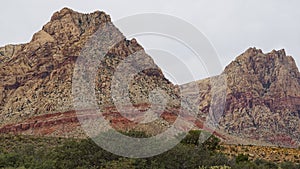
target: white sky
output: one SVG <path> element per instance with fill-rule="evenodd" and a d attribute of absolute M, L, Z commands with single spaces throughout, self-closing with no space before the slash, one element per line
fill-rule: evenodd
<path fill-rule="evenodd" d="M 300 1 L 296 0 L 282 1 L 284 0 L 190 0 L 182 1 L 184 0 L 163 1 L 153 0 L 149 1 L 137 0 L 104 0 L 100 1 L 90 0 L 74 0 L 70 1 L 58 0 L 45 1 L 37 0 L 2 0 L 0 8 L 0 45 L 24 43 L 29 41 L 34 33 L 41 29 L 42 26 L 49 21 L 53 13 L 64 7 L 68 7 L 80 12 L 88 13 L 97 10 L 103 11 L 110 15 L 113 21 L 135 14 L 144 13 L 155 12 L 172 15 L 183 19 L 197 27 L 211 42 L 219 55 L 222 66 L 224 67 L 238 55 L 250 47 L 254 47 L 261 48 L 264 52 L 268 52 L 274 49 L 286 48 L 286 53 L 293 56 L 300 66 Z M 151 47 L 147 41 L 147 38 L 138 38 L 139 42 L 147 49 Z M 194 69 L 191 71 L 197 71 L 197 66 L 193 65 L 193 60 L 189 60 L 186 64 Z M 197 79 L 205 77 L 204 72 L 203 75 L 196 75 Z M 199 68 L 199 72 L 204 71 Z"/>

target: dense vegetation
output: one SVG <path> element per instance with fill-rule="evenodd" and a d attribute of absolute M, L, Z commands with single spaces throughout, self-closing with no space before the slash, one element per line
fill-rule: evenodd
<path fill-rule="evenodd" d="M 139 169 L 151 169 L 155 168 L 164 169 L 189 168 L 204 169 L 209 168 L 255 169 L 278 169 L 276 168 L 293 169 L 300 168 L 300 166 L 290 163 L 277 164 L 261 160 L 249 161 L 247 155 L 239 155 L 234 159 L 229 159 L 224 155 L 215 151 L 220 148 L 219 143 L 219 139 L 213 136 L 200 145 L 198 142 L 200 131 L 191 131 L 182 142 L 172 149 L 160 155 L 154 157 L 142 159 L 132 159 L 120 157 L 110 153 L 102 149 L 98 146 L 90 139 L 78 140 L 72 139 L 50 138 L 38 138 L 26 136 L 0 136 L 0 168 L 36 168 L 45 169 L 60 168 L 64 169 L 83 168 L 122 169 L 130 169 L 134 168 Z M 136 137 L 147 137 L 143 132 L 129 132 L 128 135 Z M 210 167 L 212 166 L 224 166 L 222 167 Z"/>

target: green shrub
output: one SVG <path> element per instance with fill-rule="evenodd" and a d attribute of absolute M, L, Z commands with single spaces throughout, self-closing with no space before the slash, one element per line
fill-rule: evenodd
<path fill-rule="evenodd" d="M 298 165 L 288 162 L 278 165 L 274 163 L 263 160 L 256 160 L 253 162 L 249 161 L 248 155 L 239 154 L 236 158 L 231 160 L 226 155 L 217 152 L 220 140 L 212 136 L 202 144 L 198 144 L 201 131 L 196 130 L 188 133 L 187 137 L 179 144 L 165 153 L 153 157 L 142 159 L 138 159 L 122 158 L 106 151 L 94 143 L 92 139 L 84 139 L 80 140 L 68 139 L 46 138 L 34 138 L 25 136 L 11 137 L 0 137 L 1 152 L 0 153 L 0 168 L 22 168 L 45 169 L 63 169 L 67 168 L 82 169 L 88 168 L 91 169 L 106 169 L 110 168 L 115 169 L 123 168 L 144 169 L 150 169 L 154 168 L 161 169 L 172 169 L 177 168 L 188 169 L 192 168 L 211 169 L 226 168 L 239 169 L 277 169 L 278 167 L 291 169 L 300 168 Z M 147 137 L 146 133 L 140 132 L 132 131 L 124 134 L 134 137 Z"/>
<path fill-rule="evenodd" d="M 181 143 L 185 144 L 189 144 L 198 145 L 199 143 L 199 141 L 198 143 L 201 132 L 200 130 L 191 130 L 181 142 Z"/>
<path fill-rule="evenodd" d="M 291 162 L 283 162 L 285 163 L 281 163 L 280 166 L 282 169 L 299 169 L 299 165 L 297 165 Z"/>
<path fill-rule="evenodd" d="M 249 160 L 249 156 L 248 155 L 240 154 L 236 157 L 236 163 L 247 162 Z"/>
<path fill-rule="evenodd" d="M 185 144 L 189 144 L 193 145 L 202 146 L 207 149 L 211 151 L 214 151 L 220 148 L 219 143 L 220 145 L 220 139 L 209 133 L 204 132 L 206 131 L 195 130 L 191 130 L 181 142 L 181 143 Z M 199 140 L 201 133 L 206 139 L 206 137 L 209 139 L 207 139 L 202 143 L 200 145 Z"/>
<path fill-rule="evenodd" d="M 264 160 L 260 159 L 257 159 L 253 162 L 259 167 L 257 168 L 268 169 L 278 169 L 278 166 L 274 163 Z"/>

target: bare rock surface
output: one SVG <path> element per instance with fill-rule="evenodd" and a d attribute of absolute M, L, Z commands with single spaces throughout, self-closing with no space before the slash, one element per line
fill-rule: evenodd
<path fill-rule="evenodd" d="M 28 119 L 38 116 L 60 112 L 68 112 L 74 110 L 72 91 L 72 78 L 76 61 L 92 37 L 100 30 L 107 36 L 115 36 L 121 40 L 109 48 L 104 58 L 100 64 L 95 82 L 95 91 L 100 108 L 111 107 L 113 103 L 110 92 L 111 88 L 111 80 L 115 70 L 119 64 L 126 58 L 134 53 L 139 52 L 140 58 L 135 64 L 144 63 L 152 65 L 153 69 L 147 69 L 138 73 L 129 82 L 130 99 L 133 104 L 147 103 L 149 99 L 149 93 L 158 87 L 163 90 L 171 98 L 170 103 L 178 97 L 173 90 L 175 89 L 173 84 L 168 81 L 163 75 L 161 70 L 157 67 L 151 57 L 145 53 L 144 49 L 139 45 L 135 39 L 131 40 L 127 40 L 117 28 L 113 25 L 109 16 L 103 12 L 96 11 L 90 14 L 82 14 L 67 8 L 64 8 L 53 15 L 50 22 L 43 26 L 42 30 L 34 34 L 32 40 L 28 43 L 21 45 L 11 45 L 0 48 L 0 75 L 1 79 L 0 88 L 1 93 L 0 100 L 0 123 L 4 131 L 10 131 L 10 124 L 21 124 Z M 141 108 L 147 110 L 149 106 Z M 109 39 L 109 37 L 101 37 L 105 39 Z M 103 42 L 104 45 L 110 42 Z M 72 119 L 71 122 L 77 122 Z M 60 124 L 59 121 L 54 124 Z M 111 28 L 106 30 L 107 27 Z"/>
<path fill-rule="evenodd" d="M 219 129 L 228 134 L 239 138 L 238 143 L 245 143 L 249 144 L 249 140 L 256 140 L 268 143 L 282 146 L 295 147 L 299 145 L 300 139 L 299 135 L 300 129 L 300 74 L 294 60 L 291 56 L 287 56 L 283 49 L 278 51 L 273 50 L 269 53 L 263 53 L 260 49 L 250 48 L 239 56 L 231 63 L 226 67 L 222 75 L 226 75 L 227 79 L 227 91 L 225 111 L 219 125 Z M 200 109 L 207 113 L 206 107 L 210 105 L 210 96 L 209 96 L 211 85 L 207 79 L 198 82 L 200 86 L 205 86 L 208 90 L 203 95 L 204 100 L 200 105 Z"/>
<path fill-rule="evenodd" d="M 112 23 L 109 15 L 99 11 L 89 14 L 79 13 L 65 7 L 53 15 L 50 20 L 41 30 L 34 34 L 32 39 L 29 43 L 18 45 L 9 45 L 0 48 L 0 133 L 14 133 L 74 137 L 85 137 L 77 117 L 74 106 L 72 91 L 73 80 L 74 70 L 77 59 L 81 56 L 84 49 L 106 49 L 105 57 L 99 62 L 95 84 L 96 102 L 105 115 L 106 119 L 118 130 L 145 130 L 153 134 L 160 133 L 172 125 L 179 113 L 181 96 L 180 89 L 185 89 L 184 93 L 192 95 L 199 106 L 199 113 L 197 119 L 193 119 L 189 114 L 180 115 L 186 120 L 195 122 L 197 128 L 203 128 L 207 119 L 207 115 L 212 111 L 212 99 L 217 101 L 213 104 L 221 106 L 221 95 L 212 95 L 212 90 L 221 91 L 223 84 L 219 84 L 214 80 L 219 77 L 208 78 L 180 86 L 174 85 L 164 77 L 163 73 L 153 60 L 138 43 L 135 39 L 127 40 L 117 28 Z M 259 144 L 295 147 L 300 145 L 300 74 L 294 60 L 291 56 L 287 56 L 284 50 L 274 51 L 267 53 L 255 48 L 250 48 L 228 65 L 220 76 L 226 77 L 227 83 L 224 110 L 217 129 L 214 133 L 226 142 L 239 144 L 255 142 Z M 124 104 L 122 109 L 140 118 L 142 114 L 151 108 L 150 97 L 156 89 L 163 90 L 167 98 L 166 108 L 159 118 L 147 125 L 143 124 L 138 124 L 123 117 L 115 106 L 114 99 L 111 92 L 112 88 L 121 86 L 126 80 L 124 75 L 114 80 L 118 83 L 112 84 L 112 80 L 120 65 L 128 58 L 138 52 L 139 58 L 128 65 L 124 70 L 129 72 L 140 66 L 152 66 L 152 69 L 146 69 L 134 75 L 128 83 L 129 98 L 133 106 Z M 95 117 L 90 114 L 94 111 L 84 107 L 82 111 L 88 113 L 81 117 L 88 121 Z M 92 43 L 95 36 L 100 29 L 103 40 L 99 43 Z M 193 86 L 196 82 L 199 87 L 199 93 L 194 93 Z M 92 63 L 88 62 L 80 66 L 88 68 Z M 109 41 L 112 37 L 120 40 L 116 43 Z M 120 91 L 118 97 L 123 97 L 124 91 Z M 139 109 L 140 114 L 132 109 Z M 155 112 L 147 117 L 152 118 Z M 83 91 L 88 89 L 81 86 Z"/>

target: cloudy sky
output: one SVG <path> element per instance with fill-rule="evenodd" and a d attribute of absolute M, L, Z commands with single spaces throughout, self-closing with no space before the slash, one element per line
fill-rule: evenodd
<path fill-rule="evenodd" d="M 238 55 L 250 47 L 254 47 L 261 48 L 264 52 L 268 52 L 274 49 L 285 49 L 287 54 L 293 56 L 297 62 L 298 66 L 300 65 L 300 1 L 294 0 L 285 1 L 283 0 L 212 0 L 192 0 L 184 1 L 180 0 L 166 1 L 151 0 L 147 1 L 137 0 L 104 0 L 100 1 L 84 0 L 74 0 L 70 1 L 56 0 L 47 1 L 35 0 L 18 1 L 14 0 L 5 0 L 1 2 L 0 11 L 0 45 L 24 43 L 29 41 L 34 33 L 41 29 L 44 24 L 49 21 L 52 14 L 64 7 L 68 7 L 81 12 L 88 13 L 97 10 L 105 11 L 115 21 L 134 14 L 147 13 L 160 13 L 175 16 L 184 20 L 193 25 L 207 37 L 217 52 L 223 68 Z M 201 72 L 194 74 L 195 78 L 199 79 L 206 76 L 203 69 L 190 58 L 187 53 L 180 55 L 180 48 L 176 47 L 177 51 L 177 56 L 194 72 Z M 160 46 L 153 46 L 153 37 L 144 36 L 136 38 L 148 51 L 154 55 L 164 55 L 164 52 L 150 51 L 151 47 L 156 49 Z M 167 73 L 176 75 L 176 63 L 168 64 L 163 60 L 157 59 L 163 56 L 154 56 L 155 60 L 159 65 L 169 67 Z M 176 44 L 162 38 L 156 37 L 155 44 L 168 44 L 169 47 Z M 175 77 L 174 82 L 177 78 L 177 83 L 184 83 L 191 79 L 179 78 Z M 165 52 L 165 58 L 169 57 Z M 183 77 L 185 75 L 178 75 Z"/>

